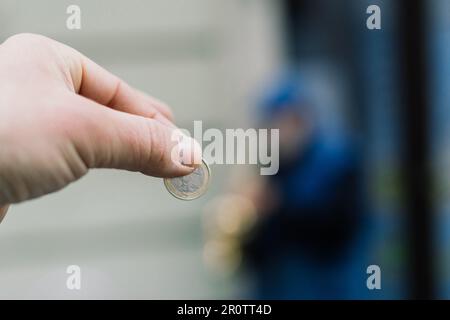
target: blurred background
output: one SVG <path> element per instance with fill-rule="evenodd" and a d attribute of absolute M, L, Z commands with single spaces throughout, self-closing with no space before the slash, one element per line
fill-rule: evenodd
<path fill-rule="evenodd" d="M 208 193 L 197 201 L 183 202 L 171 197 L 160 180 L 135 173 L 97 169 L 63 191 L 12 207 L 0 227 L 0 298 L 217 299 L 221 298 L 360 299 L 450 298 L 450 203 L 449 146 L 450 28 L 450 2 L 446 0 L 419 1 L 345 0 L 210 0 L 46 1 L 2 0 L 0 6 L 0 41 L 19 32 L 41 33 L 76 48 L 132 85 L 168 103 L 173 108 L 178 126 L 191 130 L 194 120 L 203 120 L 203 128 L 280 128 L 280 171 L 276 176 L 260 177 L 256 166 L 212 165 L 212 179 Z M 82 290 L 66 289 L 66 267 L 79 264 L 82 272 Z M 81 7 L 82 30 L 66 29 L 66 8 L 73 3 Z M 382 30 L 367 30 L 367 6 L 375 4 L 382 9 Z M 381 290 L 367 290 L 367 266 L 378 265 L 381 269 Z"/>

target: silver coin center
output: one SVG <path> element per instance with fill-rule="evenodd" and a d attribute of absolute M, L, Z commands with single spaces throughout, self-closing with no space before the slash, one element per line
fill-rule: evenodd
<path fill-rule="evenodd" d="M 199 166 L 201 167 L 196 168 L 192 173 L 186 176 L 174 178 L 170 180 L 174 188 L 181 192 L 186 193 L 193 193 L 202 187 L 204 183 L 205 175 L 203 168 L 203 166 Z"/>

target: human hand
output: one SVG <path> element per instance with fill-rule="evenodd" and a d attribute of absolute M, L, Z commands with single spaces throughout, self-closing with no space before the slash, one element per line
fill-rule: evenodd
<path fill-rule="evenodd" d="M 174 137 L 175 126 L 172 121 L 172 113 L 165 104 L 134 89 L 75 50 L 43 36 L 28 34 L 20 34 L 7 39 L 0 47 L 0 222 L 8 204 L 20 202 L 58 190 L 83 176 L 91 168 L 115 168 L 141 172 L 149 176 L 168 177 L 187 175 L 194 170 L 193 162 L 198 163 L 201 158 L 201 150 L 198 144 L 189 138 L 183 138 L 183 143 L 178 143 Z M 184 156 L 173 159 L 174 150 Z"/>

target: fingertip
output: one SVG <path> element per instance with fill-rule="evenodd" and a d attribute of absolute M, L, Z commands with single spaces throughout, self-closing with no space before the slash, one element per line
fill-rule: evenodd
<path fill-rule="evenodd" d="M 178 164 L 176 167 L 176 168 L 173 173 L 173 177 L 177 177 L 184 176 L 191 174 L 195 169 L 195 167 L 182 164 Z"/>
<path fill-rule="evenodd" d="M 194 139 L 190 137 L 183 135 L 182 139 L 178 144 L 180 159 L 182 165 L 192 168 L 196 168 L 201 164 L 202 160 L 202 150 L 200 144 Z"/>
<path fill-rule="evenodd" d="M 164 102 L 156 98 L 146 95 L 146 96 L 151 102 L 154 107 L 169 120 L 173 123 L 175 119 L 174 114 L 172 110 L 167 103 Z"/>

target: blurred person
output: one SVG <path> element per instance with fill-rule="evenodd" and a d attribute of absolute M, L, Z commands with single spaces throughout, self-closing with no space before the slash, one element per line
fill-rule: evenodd
<path fill-rule="evenodd" d="M 165 104 L 131 87 L 72 48 L 45 37 L 31 34 L 20 34 L 9 38 L 0 45 L 0 222 L 3 218 L 9 204 L 21 202 L 59 190 L 86 174 L 90 168 L 115 168 L 141 172 L 149 176 L 168 177 L 187 175 L 195 169 L 190 160 L 200 158 L 200 146 L 188 137 L 180 145 L 173 139 L 172 134 L 176 128 L 171 111 Z M 183 157 L 176 161 L 171 157 L 174 146 L 183 151 Z"/>
<path fill-rule="evenodd" d="M 364 251 L 361 240 L 364 227 L 363 189 L 361 182 L 361 161 L 356 144 L 344 130 L 328 132 L 326 125 L 319 125 L 318 115 L 312 102 L 306 91 L 306 86 L 297 75 L 288 75 L 268 91 L 259 109 L 265 127 L 280 128 L 280 169 L 277 175 L 257 178 L 253 184 L 243 193 L 251 197 L 257 209 L 259 218 L 254 229 L 244 238 L 243 253 L 243 260 L 255 281 L 255 290 L 253 298 L 272 299 L 336 299 L 361 297 L 358 288 L 366 291 L 366 266 L 361 262 Z"/>

